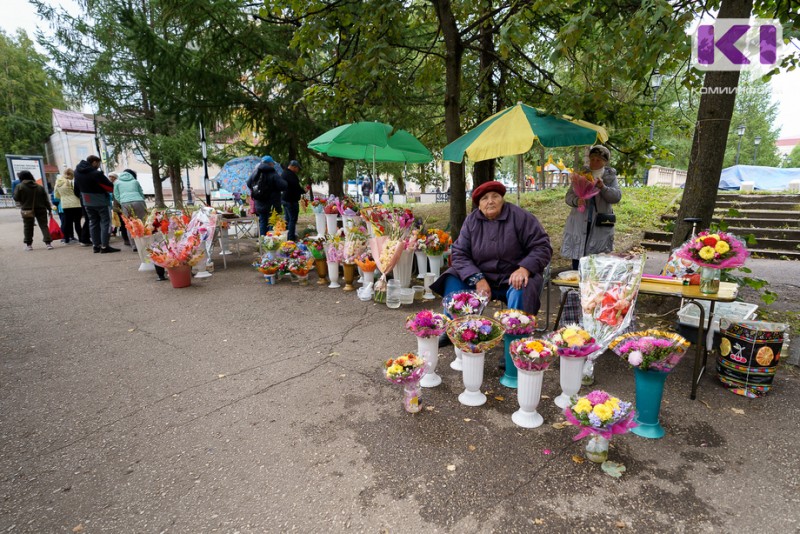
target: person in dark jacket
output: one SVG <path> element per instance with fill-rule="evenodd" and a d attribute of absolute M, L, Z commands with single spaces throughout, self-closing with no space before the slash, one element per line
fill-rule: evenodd
<path fill-rule="evenodd" d="M 299 201 L 304 192 L 297 174 L 301 169 L 300 163 L 296 160 L 292 160 L 284 170 L 281 176 L 286 183 L 287 188 L 284 194 L 283 204 L 287 226 L 288 235 L 287 239 L 293 241 L 297 240 L 296 227 L 299 215 Z"/>
<path fill-rule="evenodd" d="M 269 223 L 269 219 L 273 210 L 279 214 L 282 214 L 281 199 L 281 193 L 286 190 L 286 183 L 276 169 L 274 159 L 267 155 L 262 158 L 262 162 L 248 179 L 246 185 L 251 191 L 251 195 L 255 203 L 255 211 L 259 218 L 260 235 L 264 235 L 272 229 Z M 265 190 L 255 194 L 254 189 L 258 185 L 262 185 Z"/>
<path fill-rule="evenodd" d="M 13 198 L 20 206 L 23 213 L 24 239 L 25 246 L 24 250 L 31 251 L 32 247 L 34 227 L 34 221 L 36 221 L 43 235 L 43 240 L 48 250 L 53 250 L 51 234 L 48 225 L 48 216 L 51 206 L 47 193 L 42 185 L 37 184 L 32 174 L 28 171 L 22 171 L 17 174 L 21 182 L 15 187 Z M 25 212 L 33 211 L 33 216 L 26 217 Z"/>
<path fill-rule="evenodd" d="M 431 285 L 431 289 L 443 297 L 457 291 L 474 290 L 488 297 L 506 302 L 508 308 L 521 310 L 536 316 L 540 307 L 540 295 L 543 284 L 543 273 L 553 256 L 549 237 L 536 217 L 518 206 L 504 202 L 505 187 L 498 181 L 489 181 L 476 188 L 472 193 L 473 207 L 477 207 L 465 219 L 458 237 L 451 249 L 452 266 Z"/>
<path fill-rule="evenodd" d="M 119 249 L 109 246 L 111 214 L 110 216 L 111 196 L 113 189 L 113 184 L 99 168 L 101 161 L 98 156 L 92 155 L 77 165 L 74 172 L 75 178 L 74 182 L 76 195 L 80 198 L 87 212 L 94 253 L 106 253 L 119 252 Z"/>

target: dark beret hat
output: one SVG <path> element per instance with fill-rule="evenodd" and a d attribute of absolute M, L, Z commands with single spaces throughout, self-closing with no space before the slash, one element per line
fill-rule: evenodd
<path fill-rule="evenodd" d="M 481 197 L 490 192 L 496 192 L 503 196 L 506 194 L 506 188 L 501 182 L 497 181 L 490 181 L 480 185 L 480 186 L 474 189 L 472 193 L 472 200 L 474 205 L 477 205 L 479 202 Z"/>

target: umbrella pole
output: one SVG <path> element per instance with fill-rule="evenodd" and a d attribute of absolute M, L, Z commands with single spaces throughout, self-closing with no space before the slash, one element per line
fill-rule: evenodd
<path fill-rule="evenodd" d="M 519 154 L 517 157 L 517 205 L 521 207 L 521 192 L 523 176 L 524 172 L 523 159 L 523 155 Z"/>

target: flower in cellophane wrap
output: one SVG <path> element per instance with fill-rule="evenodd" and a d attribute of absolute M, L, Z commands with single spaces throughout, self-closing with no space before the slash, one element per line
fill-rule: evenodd
<path fill-rule="evenodd" d="M 735 268 L 743 266 L 749 254 L 745 244 L 742 240 L 732 234 L 721 232 L 712 233 L 708 231 L 704 231 L 697 234 L 696 238 L 689 240 L 680 247 L 676 254 L 681 258 L 692 261 L 699 266 L 721 269 Z"/>
<path fill-rule="evenodd" d="M 450 319 L 443 314 L 435 312 L 431 310 L 422 310 L 416 314 L 409 316 L 406 321 L 405 326 L 406 330 L 418 337 L 437 337 L 445 332 L 447 324 Z"/>
<path fill-rule="evenodd" d="M 444 254 L 449 248 L 452 242 L 452 240 L 448 232 L 438 229 L 429 229 L 426 233 L 424 239 L 424 246 L 419 248 L 426 251 L 426 254 L 433 256 Z"/>
<path fill-rule="evenodd" d="M 134 215 L 127 216 L 122 214 L 123 221 L 130 237 L 134 239 L 152 235 L 153 229 L 151 224 L 146 224 Z"/>
<path fill-rule="evenodd" d="M 260 246 L 260 250 L 274 252 L 278 251 L 285 240 L 283 236 L 275 232 L 268 232 L 259 238 Z"/>
<path fill-rule="evenodd" d="M 338 232 L 333 235 L 327 235 L 325 241 L 325 251 L 326 261 L 340 263 L 344 261 L 344 241 Z"/>
<path fill-rule="evenodd" d="M 459 291 L 445 296 L 443 300 L 443 309 L 452 317 L 456 317 L 470 315 L 480 315 L 483 311 L 489 301 L 487 297 L 474 291 Z"/>
<path fill-rule="evenodd" d="M 599 194 L 600 190 L 596 187 L 596 183 L 591 173 L 578 173 L 572 172 L 570 176 L 573 191 L 580 199 L 587 200 Z M 577 209 L 581 212 L 585 211 L 586 205 L 577 206 L 579 207 Z"/>
<path fill-rule="evenodd" d="M 376 263 L 372 256 L 371 252 L 365 251 L 356 258 L 355 261 L 356 265 L 364 272 L 374 272 L 377 267 Z"/>
<path fill-rule="evenodd" d="M 302 277 L 307 276 L 313 266 L 313 259 L 307 248 L 302 244 L 295 247 L 286 257 L 286 267 L 289 272 L 297 276 Z"/>
<path fill-rule="evenodd" d="M 600 346 L 591 334 L 577 325 L 567 325 L 555 331 L 548 337 L 548 341 L 552 343 L 556 348 L 559 356 L 576 358 L 577 357 L 586 357 L 600 349 Z"/>
<path fill-rule="evenodd" d="M 686 353 L 690 345 L 688 341 L 676 333 L 662 331 L 655 329 L 623 334 L 612 341 L 609 347 L 612 350 L 630 365 L 643 371 L 652 370 L 662 372 L 670 372 L 676 366 Z"/>
<path fill-rule="evenodd" d="M 387 360 L 384 364 L 385 371 L 385 377 L 390 381 L 396 384 L 405 384 L 419 382 L 425 372 L 425 362 L 423 358 L 413 353 L 406 353 L 396 358 Z"/>
<path fill-rule="evenodd" d="M 633 260 L 611 255 L 599 254 L 585 257 L 580 260 L 580 280 L 579 284 L 581 299 L 583 328 L 593 336 L 599 345 L 598 350 L 589 356 L 589 361 L 594 361 L 605 349 L 612 340 L 628 327 L 633 316 L 645 262 L 645 256 L 634 256 Z"/>
<path fill-rule="evenodd" d="M 343 249 L 344 263 L 355 263 L 357 258 L 367 249 L 367 241 L 366 228 L 355 226 L 350 228 L 345 229 L 345 237 Z"/>
<path fill-rule="evenodd" d="M 528 335 L 532 334 L 536 326 L 536 321 L 534 317 L 520 310 L 514 309 L 502 309 L 494 313 L 494 318 L 500 321 L 505 329 L 505 334 L 510 335 Z"/>
<path fill-rule="evenodd" d="M 623 401 L 601 390 L 596 390 L 583 397 L 578 398 L 574 397 L 571 405 L 564 410 L 565 417 L 570 424 L 581 428 L 580 432 L 572 439 L 577 440 L 591 434 L 598 435 L 606 439 L 610 439 L 612 435 L 625 433 L 638 425 L 633 421 L 635 412 L 631 403 Z"/>
<path fill-rule="evenodd" d="M 170 268 L 186 265 L 193 266 L 197 264 L 205 255 L 205 249 L 200 247 L 202 240 L 197 230 L 187 233 L 181 232 L 180 237 L 174 237 L 166 240 L 151 244 L 148 248 L 148 252 L 153 263 L 161 267 Z"/>
<path fill-rule="evenodd" d="M 519 369 L 530 371 L 543 371 L 547 369 L 557 356 L 557 347 L 549 341 L 531 337 L 515 340 L 510 344 L 509 351 L 514 365 Z"/>
<path fill-rule="evenodd" d="M 267 275 L 273 275 L 285 271 L 285 259 L 265 254 L 260 260 L 256 261 L 253 265 L 260 273 Z"/>
<path fill-rule="evenodd" d="M 326 260 L 325 247 L 325 237 L 319 237 L 315 239 L 307 239 L 303 241 L 306 246 L 314 259 L 322 260 Z"/>
<path fill-rule="evenodd" d="M 215 209 L 208 207 L 201 207 L 195 211 L 186 227 L 186 232 L 196 232 L 200 237 L 202 243 L 210 257 L 211 246 L 213 242 L 214 233 L 216 229 L 217 221 L 217 213 Z"/>
<path fill-rule="evenodd" d="M 327 204 L 327 199 L 323 198 L 314 198 L 311 202 L 312 211 L 315 213 L 324 213 L 324 209 Z"/>
<path fill-rule="evenodd" d="M 490 349 L 500 342 L 504 333 L 504 329 L 501 323 L 495 319 L 477 315 L 466 315 L 452 319 L 446 328 L 446 333 L 456 347 L 465 352 L 474 353 L 483 353 Z"/>

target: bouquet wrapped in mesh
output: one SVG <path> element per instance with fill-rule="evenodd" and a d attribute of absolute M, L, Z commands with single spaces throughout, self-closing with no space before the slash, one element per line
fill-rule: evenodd
<path fill-rule="evenodd" d="M 425 372 L 425 362 L 423 358 L 412 353 L 407 353 L 395 358 L 387 360 L 384 364 L 384 369 L 385 377 L 390 381 L 396 384 L 407 384 L 419 382 Z"/>
<path fill-rule="evenodd" d="M 501 323 L 494 319 L 477 315 L 465 315 L 454 319 L 447 325 L 446 333 L 456 347 L 465 352 L 474 353 L 480 353 L 485 352 L 503 340 L 504 329 Z"/>

